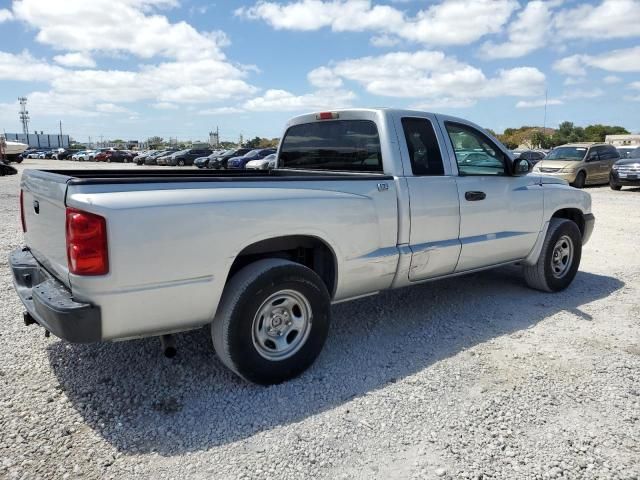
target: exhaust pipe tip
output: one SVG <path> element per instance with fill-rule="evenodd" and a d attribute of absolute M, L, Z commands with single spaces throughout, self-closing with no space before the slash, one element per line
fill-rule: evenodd
<path fill-rule="evenodd" d="M 177 350 L 174 337 L 170 334 L 160 336 L 161 346 L 163 353 L 166 358 L 173 358 L 177 355 Z"/>

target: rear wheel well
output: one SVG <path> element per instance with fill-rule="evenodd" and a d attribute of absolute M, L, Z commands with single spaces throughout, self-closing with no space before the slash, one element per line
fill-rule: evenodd
<path fill-rule="evenodd" d="M 551 218 L 562 218 L 570 220 L 574 222 L 578 227 L 583 237 L 584 236 L 585 230 L 585 224 L 584 215 L 582 211 L 578 209 L 574 208 L 567 208 L 556 211 Z"/>
<path fill-rule="evenodd" d="M 266 258 L 283 258 L 306 266 L 318 274 L 325 284 L 332 299 L 334 295 L 337 281 L 337 264 L 334 252 L 325 242 L 316 237 L 301 235 L 278 237 L 260 241 L 245 247 L 236 257 L 227 276 L 227 283 L 238 270 L 258 260 Z"/>

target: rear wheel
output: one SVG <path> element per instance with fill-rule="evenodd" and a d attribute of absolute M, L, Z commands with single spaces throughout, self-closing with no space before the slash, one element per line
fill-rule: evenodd
<path fill-rule="evenodd" d="M 569 286 L 575 277 L 581 260 L 582 236 L 578 226 L 570 220 L 552 217 L 540 255 L 536 264 L 524 267 L 524 273 L 527 284 L 532 288 L 548 292 L 555 292 L 563 290 Z"/>
<path fill-rule="evenodd" d="M 185 166 L 185 161 L 183 160 L 179 160 L 178 162 L 178 166 Z"/>
<path fill-rule="evenodd" d="M 218 311 L 212 323 L 212 336 L 214 347 L 221 361 L 229 368 L 247 381 L 265 385 L 276 384 L 298 376 L 312 364 L 319 354 L 327 337 L 330 319 L 330 298 L 325 285 L 317 274 L 305 266 L 286 260 L 276 258 L 260 260 L 245 267 L 235 274 L 225 289 Z"/>
<path fill-rule="evenodd" d="M 584 171 L 580 171 L 582 172 L 579 172 L 574 181 L 571 185 L 576 188 L 582 188 L 585 186 L 586 180 L 586 175 Z"/>

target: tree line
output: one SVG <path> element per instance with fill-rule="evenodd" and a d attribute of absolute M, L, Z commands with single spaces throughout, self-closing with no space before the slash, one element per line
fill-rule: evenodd
<path fill-rule="evenodd" d="M 606 135 L 621 134 L 630 134 L 624 127 L 598 124 L 582 127 L 574 125 L 572 122 L 565 121 L 560 124 L 557 129 L 555 129 L 527 126 L 523 126 L 519 128 L 506 128 L 502 134 L 496 134 L 492 132 L 507 148 L 514 149 L 520 146 L 524 146 L 528 148 L 536 148 L 549 149 L 566 143 L 585 142 L 604 142 Z"/>

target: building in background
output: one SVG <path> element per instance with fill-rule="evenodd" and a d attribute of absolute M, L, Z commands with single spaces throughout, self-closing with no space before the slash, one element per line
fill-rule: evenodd
<path fill-rule="evenodd" d="M 640 146 L 640 134 L 621 134 L 617 135 L 606 135 L 605 139 L 605 143 L 610 144 L 616 146 Z"/>
<path fill-rule="evenodd" d="M 65 148 L 69 147 L 69 135 L 51 134 L 45 134 L 41 131 L 40 133 L 32 133 L 28 134 L 20 133 L 6 133 L 5 137 L 7 141 L 13 141 L 26 144 L 31 148 Z"/>

